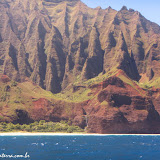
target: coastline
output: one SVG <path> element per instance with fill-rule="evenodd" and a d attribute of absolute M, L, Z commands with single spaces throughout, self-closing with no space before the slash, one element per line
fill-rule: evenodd
<path fill-rule="evenodd" d="M 68 133 L 56 132 L 50 133 L 52 132 L 0 132 L 0 136 L 160 136 L 160 134 L 107 134 L 91 133 Z"/>

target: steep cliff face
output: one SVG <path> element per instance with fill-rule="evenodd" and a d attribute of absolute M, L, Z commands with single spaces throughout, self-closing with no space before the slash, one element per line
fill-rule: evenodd
<path fill-rule="evenodd" d="M 145 76 L 148 81 L 157 78 L 159 74 L 159 68 L 160 32 L 160 28 L 158 25 L 147 20 L 138 12 L 124 7 L 119 11 L 115 11 L 110 7 L 106 9 L 102 9 L 99 7 L 92 9 L 88 7 L 79 0 L 64 0 L 33 0 L 31 1 L 27 0 L 23 1 L 17 0 L 0 1 L 0 72 L 7 75 L 12 79 L 23 82 L 26 77 L 30 77 L 35 83 L 41 86 L 41 87 L 54 93 L 60 92 L 73 83 L 90 79 L 95 77 L 102 73 L 108 73 L 110 70 L 121 69 L 132 79 L 138 81 Z"/>
<path fill-rule="evenodd" d="M 123 7 L 119 12 L 109 7 L 105 10 L 98 7 L 94 9 L 88 7 L 79 0 L 1 0 L 0 3 L 0 121 L 19 123 L 28 123 L 41 120 L 52 121 L 69 120 L 73 123 L 87 129 L 88 132 L 103 133 L 160 133 L 160 110 L 159 103 L 160 99 L 159 95 L 160 81 L 160 60 L 159 56 L 160 46 L 160 27 L 144 18 L 139 12 Z"/>
<path fill-rule="evenodd" d="M 147 90 L 140 88 L 137 84 L 127 77 L 124 71 L 119 70 L 118 73 L 110 77 L 99 83 L 94 84 L 87 86 L 74 86 L 72 92 L 73 100 L 68 100 L 63 97 L 57 96 L 50 93 L 44 90 L 38 86 L 27 81 L 22 83 L 17 84 L 10 81 L 9 77 L 5 76 L 1 76 L 0 85 L 4 87 L 0 87 L 0 122 L 10 122 L 23 124 L 42 120 L 57 122 L 63 120 L 70 121 L 71 124 L 77 125 L 84 129 L 88 132 L 93 133 L 131 133 L 129 134 L 136 133 L 160 133 L 160 119 L 159 112 L 160 114 L 159 100 L 160 100 L 159 96 L 160 92 L 159 89 L 155 89 Z M 87 90 L 87 94 L 85 95 L 86 101 L 83 97 L 81 101 L 75 101 L 74 97 L 78 94 L 79 100 L 83 93 L 79 94 L 81 90 L 84 92 L 83 90 Z"/>

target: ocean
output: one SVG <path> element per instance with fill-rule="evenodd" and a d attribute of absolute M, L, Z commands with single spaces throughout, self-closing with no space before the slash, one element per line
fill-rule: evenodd
<path fill-rule="evenodd" d="M 54 136 L 0 136 L 0 159 L 4 159 L 11 160 L 9 159 L 25 160 L 23 159 L 30 160 L 160 160 L 160 136 L 134 135 L 107 135 L 102 136 L 96 135 L 97 136 L 83 135 L 79 135 L 77 136 L 73 135 L 63 136 L 65 135 L 59 136 Z M 20 157 L 17 156 L 24 156 Z"/>

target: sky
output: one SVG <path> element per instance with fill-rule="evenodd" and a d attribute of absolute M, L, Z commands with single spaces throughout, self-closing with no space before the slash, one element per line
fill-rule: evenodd
<path fill-rule="evenodd" d="M 111 6 L 114 9 L 119 10 L 123 7 L 121 6 L 126 6 L 128 9 L 131 8 L 138 11 L 146 18 L 151 21 L 156 23 L 160 25 L 160 0 L 80 0 L 83 2 L 88 6 L 92 8 L 96 8 L 98 6 L 102 6 L 100 7 L 104 9 L 109 7 L 107 6 Z"/>

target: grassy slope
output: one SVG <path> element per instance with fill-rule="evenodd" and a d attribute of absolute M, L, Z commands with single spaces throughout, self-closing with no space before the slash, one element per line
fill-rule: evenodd
<path fill-rule="evenodd" d="M 88 94 L 92 91 L 88 88 L 88 86 L 93 84 L 97 84 L 114 75 L 116 75 L 123 81 L 128 84 L 135 89 L 142 95 L 143 95 L 142 90 L 137 87 L 137 85 L 141 87 L 142 88 L 146 88 L 146 84 L 138 84 L 138 82 L 135 82 L 130 79 L 126 76 L 122 74 L 117 75 L 118 71 L 118 70 L 115 69 L 103 75 L 100 74 L 100 75 L 94 78 L 84 82 L 77 81 L 74 85 L 76 86 L 80 85 L 81 86 L 85 86 L 85 88 L 81 87 L 78 91 L 74 92 L 73 93 L 73 88 L 71 87 L 58 94 L 52 94 L 51 92 L 43 90 L 42 88 L 28 81 L 26 82 L 21 83 L 17 83 L 17 86 L 13 81 L 5 83 L 0 82 L 0 119 L 3 119 L 3 115 L 12 115 L 12 117 L 15 113 L 15 109 L 23 109 L 28 110 L 33 107 L 33 103 L 32 102 L 40 98 L 44 98 L 50 100 L 48 101 L 64 100 L 62 101 L 74 102 L 76 103 L 85 101 L 93 98 L 92 94 Z M 159 87 L 160 82 L 159 84 L 160 79 L 155 80 L 157 81 L 150 82 L 149 86 L 155 86 Z M 11 87 L 7 90 L 7 86 Z M 8 106 L 9 107 L 4 107 L 4 106 Z"/>

